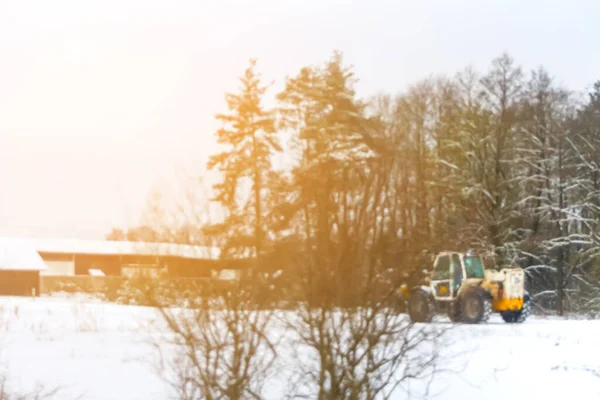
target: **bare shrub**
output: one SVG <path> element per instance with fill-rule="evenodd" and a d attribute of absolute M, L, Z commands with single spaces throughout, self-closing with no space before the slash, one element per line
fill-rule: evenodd
<path fill-rule="evenodd" d="M 274 312 L 264 308 L 265 303 L 269 301 L 268 291 L 263 290 L 264 286 L 257 282 L 249 283 L 237 282 L 225 287 L 209 284 L 201 291 L 189 295 L 185 300 L 186 308 L 173 308 L 170 302 L 166 304 L 161 301 L 174 296 L 165 297 L 164 293 L 158 293 L 151 289 L 146 293 L 149 300 L 153 302 L 167 326 L 168 338 L 161 338 L 154 343 L 161 354 L 159 373 L 175 390 L 177 399 L 261 399 L 264 385 L 277 354 L 269 332 L 274 320 Z"/>
<path fill-rule="evenodd" d="M 441 370 L 441 346 L 446 345 L 448 325 L 433 324 L 429 325 L 413 324 L 405 314 L 401 314 L 393 307 L 395 291 L 378 292 L 376 281 L 367 276 L 361 285 L 355 284 L 351 287 L 341 285 L 330 271 L 325 275 L 309 267 L 303 276 L 296 276 L 296 282 L 304 284 L 304 288 L 315 298 L 300 303 L 296 312 L 286 314 L 285 323 L 289 330 L 294 333 L 290 345 L 295 349 L 293 357 L 297 364 L 288 389 L 288 398 L 341 399 L 388 399 L 412 380 L 420 380 L 427 395 L 428 386 Z M 356 304 L 344 306 L 341 294 L 351 292 Z"/>
<path fill-rule="evenodd" d="M 5 373 L 0 376 L 0 400 L 49 400 L 54 398 L 61 392 L 61 388 L 46 389 L 42 384 L 38 383 L 32 391 L 25 393 L 18 393 L 13 389 L 11 388 Z M 81 395 L 78 399 L 84 398 Z"/>
<path fill-rule="evenodd" d="M 74 327 L 76 332 L 89 333 L 100 332 L 101 326 L 102 325 L 97 316 L 92 312 L 90 312 L 89 308 L 84 304 L 75 304 L 71 307 L 75 326 Z"/>

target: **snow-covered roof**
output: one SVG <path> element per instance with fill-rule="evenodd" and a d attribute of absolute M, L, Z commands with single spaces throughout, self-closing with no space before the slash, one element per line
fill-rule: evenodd
<path fill-rule="evenodd" d="M 0 270 L 17 270 L 42 271 L 47 269 L 46 264 L 36 250 L 31 240 L 16 238 L 0 238 Z"/>
<path fill-rule="evenodd" d="M 48 238 L 31 238 L 30 241 L 37 252 L 48 253 L 104 255 L 137 255 L 174 256 L 192 259 L 218 259 L 220 255 L 220 249 L 215 247 L 185 245 L 181 245 L 168 243 L 153 243 L 118 241 L 88 240 L 78 239 Z"/>

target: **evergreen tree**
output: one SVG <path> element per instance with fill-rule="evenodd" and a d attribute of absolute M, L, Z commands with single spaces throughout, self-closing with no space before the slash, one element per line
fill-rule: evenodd
<path fill-rule="evenodd" d="M 268 87 L 261 85 L 260 77 L 255 70 L 256 61 L 252 60 L 241 79 L 241 88 L 238 94 L 226 94 L 225 98 L 229 109 L 229 114 L 219 114 L 215 117 L 224 125 L 216 133 L 218 143 L 227 146 L 226 150 L 211 157 L 207 165 L 208 169 L 218 169 L 223 175 L 223 181 L 215 186 L 216 198 L 228 211 L 228 219 L 221 228 L 225 228 L 230 246 L 253 247 L 259 264 L 265 237 L 265 229 L 262 218 L 265 193 L 265 175 L 272 169 L 271 160 L 273 153 L 281 151 L 275 128 L 273 112 L 264 108 L 261 101 Z M 251 184 L 251 195 L 247 201 L 240 194 L 244 181 Z M 253 225 L 253 232 L 243 228 Z"/>
<path fill-rule="evenodd" d="M 315 268 L 319 273 L 339 271 L 347 268 L 353 256 L 349 242 L 352 238 L 348 221 L 357 215 L 352 211 L 361 204 L 360 176 L 371 154 L 365 142 L 364 132 L 367 121 L 364 115 L 364 104 L 357 100 L 354 89 L 355 79 L 351 69 L 344 66 L 341 54 L 337 53 L 322 67 L 304 67 L 296 77 L 287 80 L 285 89 L 278 95 L 283 127 L 293 134 L 293 146 L 298 162 L 293 171 L 293 191 L 289 196 L 296 212 L 294 224 L 302 225 L 308 253 L 314 255 Z"/>

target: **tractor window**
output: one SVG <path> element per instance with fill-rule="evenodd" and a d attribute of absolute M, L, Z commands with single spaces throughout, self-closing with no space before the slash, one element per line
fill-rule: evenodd
<path fill-rule="evenodd" d="M 450 279 L 450 260 L 449 256 L 442 256 L 437 259 L 435 264 L 432 279 L 435 280 L 445 280 Z"/>
<path fill-rule="evenodd" d="M 453 274 L 453 284 L 456 291 L 460 286 L 461 281 L 462 283 L 463 276 L 461 264 L 459 256 L 457 254 L 453 254 L 452 256 Z"/>
<path fill-rule="evenodd" d="M 483 265 L 480 258 L 476 256 L 464 256 L 464 261 L 467 278 L 484 278 L 484 272 Z"/>

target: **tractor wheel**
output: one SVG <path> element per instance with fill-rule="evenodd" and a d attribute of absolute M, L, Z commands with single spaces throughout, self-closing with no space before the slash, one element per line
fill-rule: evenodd
<path fill-rule="evenodd" d="M 488 321 L 492 311 L 491 304 L 482 291 L 473 289 L 467 291 L 461 296 L 460 303 L 460 313 L 462 322 L 469 324 L 475 324 Z"/>
<path fill-rule="evenodd" d="M 429 322 L 432 320 L 435 312 L 435 306 L 432 299 L 430 295 L 426 293 L 422 290 L 415 290 L 411 295 L 408 304 L 408 311 L 411 321 L 416 323 Z"/>
<path fill-rule="evenodd" d="M 516 316 L 517 312 L 513 311 L 502 311 L 504 312 L 500 312 L 502 319 L 507 323 L 512 323 L 516 322 Z"/>
<path fill-rule="evenodd" d="M 523 308 L 518 311 L 502 312 L 501 315 L 503 319 L 506 323 L 523 323 L 529 316 L 531 312 L 530 299 L 526 298 L 523 304 Z"/>
<path fill-rule="evenodd" d="M 531 307 L 529 299 L 526 298 L 524 302 L 523 307 L 519 313 L 516 319 L 517 324 L 518 323 L 523 323 L 529 316 L 531 312 Z"/>
<path fill-rule="evenodd" d="M 447 317 L 452 321 L 450 322 L 456 323 L 461 322 L 461 319 L 460 304 L 454 304 L 454 302 L 452 302 L 452 303 L 448 305 Z"/>

